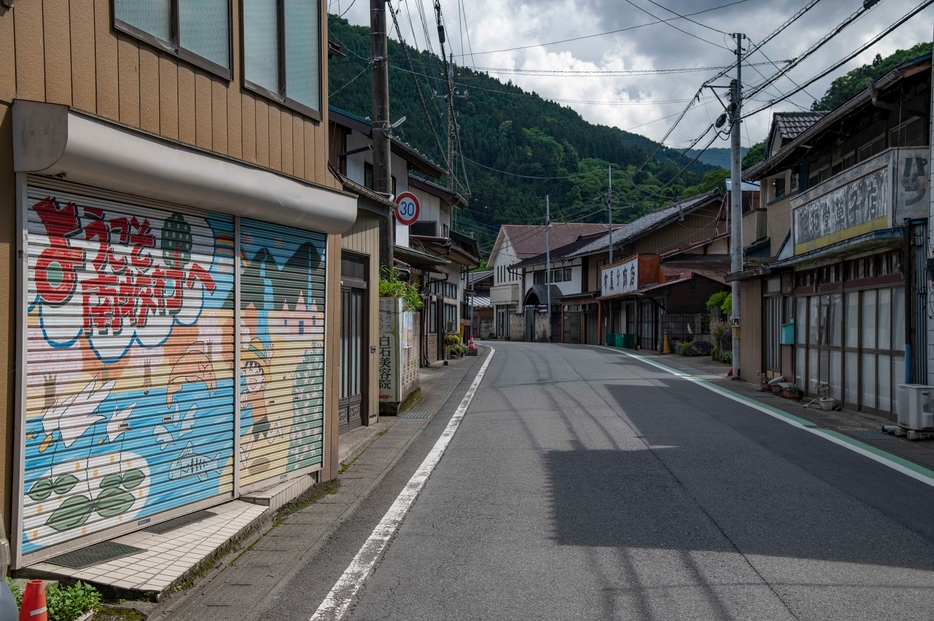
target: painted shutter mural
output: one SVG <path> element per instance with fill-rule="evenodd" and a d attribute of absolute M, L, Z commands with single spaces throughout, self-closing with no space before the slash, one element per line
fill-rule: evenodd
<path fill-rule="evenodd" d="M 240 438 L 239 449 L 241 490 L 246 491 L 257 483 L 287 478 L 291 472 L 321 465 L 323 453 L 323 407 L 325 267 L 326 235 L 245 219 L 241 219 L 241 327 Z"/>
<path fill-rule="evenodd" d="M 150 516 L 233 492 L 234 315 L 233 310 L 234 225 L 232 217 L 148 207 L 29 187 L 27 208 L 28 254 L 27 378 L 23 499 L 23 554 L 28 554 L 115 526 L 146 522 Z"/>

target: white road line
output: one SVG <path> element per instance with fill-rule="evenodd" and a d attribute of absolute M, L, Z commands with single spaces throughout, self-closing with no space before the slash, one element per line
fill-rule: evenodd
<path fill-rule="evenodd" d="M 346 615 L 364 582 L 369 576 L 412 505 L 423 488 L 433 470 L 439 462 L 465 414 L 482 380 L 495 351 L 490 347 L 490 353 L 445 429 L 430 452 L 408 482 L 352 561 L 313 615 L 310 621 L 338 621 Z"/>
<path fill-rule="evenodd" d="M 793 426 L 808 432 L 867 458 L 929 486 L 934 487 L 934 479 L 929 468 L 922 467 L 894 456 L 882 455 L 868 450 L 857 440 L 843 440 L 830 434 L 815 425 L 805 425 L 795 419 L 794 415 L 774 411 L 763 405 L 704 380 L 639 355 L 602 346 L 597 346 L 603 349 L 623 354 L 683 379 L 690 381 L 706 389 Z"/>

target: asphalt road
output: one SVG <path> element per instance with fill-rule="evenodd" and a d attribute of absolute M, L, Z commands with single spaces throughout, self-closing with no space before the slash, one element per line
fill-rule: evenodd
<path fill-rule="evenodd" d="M 364 589 L 349 618 L 357 620 L 594 619 L 674 620 L 687 619 L 931 619 L 934 615 L 934 488 L 854 452 L 618 352 L 592 347 L 496 342 L 496 352 L 484 380 L 454 438 Z M 309 618 L 451 414 L 451 405 L 386 479 L 385 488 L 362 506 L 360 513 L 262 614 L 264 620 Z M 469 376 L 451 399 L 463 395 Z"/>

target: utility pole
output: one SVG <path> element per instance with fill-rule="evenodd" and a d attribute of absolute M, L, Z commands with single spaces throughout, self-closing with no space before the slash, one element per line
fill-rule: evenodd
<path fill-rule="evenodd" d="M 372 95 L 373 186 L 374 191 L 388 197 L 392 194 L 391 174 L 389 96 L 387 27 L 385 0 L 370 0 L 371 18 L 371 53 Z M 393 269 L 394 217 L 391 211 L 388 217 L 381 218 L 379 228 L 380 242 L 379 259 L 381 268 Z"/>
<path fill-rule="evenodd" d="M 612 167 L 608 167 L 608 201 L 607 205 L 608 211 L 608 265 L 613 263 L 612 225 Z M 607 303 L 607 327 L 606 331 L 607 335 L 612 327 L 612 300 Z M 598 274 L 598 281 L 600 280 Z"/>
<path fill-rule="evenodd" d="M 455 153 L 456 129 L 456 121 L 454 113 L 454 86 L 453 81 L 454 67 L 453 54 L 451 54 L 448 66 L 447 85 L 448 83 L 448 121 L 447 125 L 448 167 L 449 165 L 447 184 L 448 190 L 454 190 L 454 179 L 456 168 L 454 161 Z"/>
<path fill-rule="evenodd" d="M 736 44 L 737 75 L 730 91 L 731 105 L 731 181 L 732 185 L 731 198 L 731 272 L 736 273 L 743 270 L 742 208 L 741 151 L 740 133 L 742 100 L 741 64 L 742 60 L 742 42 L 746 35 L 739 33 L 733 33 Z M 741 314 L 741 284 L 737 279 L 731 283 L 732 303 L 731 315 L 732 331 L 732 370 L 734 379 L 739 379 L 741 358 L 740 348 L 741 336 L 740 318 Z"/>
<path fill-rule="evenodd" d="M 552 342 L 552 325 L 551 302 L 551 272 L 550 249 L 550 195 L 546 195 L 546 277 L 548 328 L 548 342 Z"/>

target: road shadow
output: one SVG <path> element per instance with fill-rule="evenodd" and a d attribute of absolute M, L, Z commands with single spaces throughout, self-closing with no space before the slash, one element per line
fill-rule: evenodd
<path fill-rule="evenodd" d="M 934 489 L 844 448 L 677 378 L 670 378 L 664 386 L 610 385 L 605 386 L 643 442 L 644 448 L 633 450 L 578 450 L 545 452 L 551 488 L 555 539 L 560 545 L 688 550 L 735 551 L 757 555 L 934 570 Z"/>

